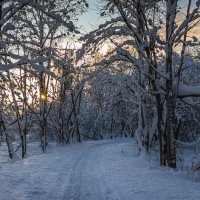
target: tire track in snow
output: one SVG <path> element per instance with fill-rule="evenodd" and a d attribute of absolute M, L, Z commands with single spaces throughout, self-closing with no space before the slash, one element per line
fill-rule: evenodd
<path fill-rule="evenodd" d="M 99 162 L 103 152 L 105 148 L 105 145 L 109 145 L 108 144 L 104 144 L 99 144 L 93 145 L 79 156 L 73 165 L 73 170 L 72 174 L 70 178 L 69 184 L 65 193 L 64 192 L 63 200 L 105 200 L 109 199 L 109 195 L 111 194 L 111 191 L 108 186 L 104 179 L 104 177 L 99 176 L 98 168 L 101 163 Z"/>

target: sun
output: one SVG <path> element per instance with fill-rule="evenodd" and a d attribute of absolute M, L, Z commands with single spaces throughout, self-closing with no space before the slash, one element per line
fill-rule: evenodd
<path fill-rule="evenodd" d="M 101 55 L 105 55 L 108 51 L 109 47 L 107 43 L 103 43 L 100 47 L 100 51 L 99 49 Z"/>

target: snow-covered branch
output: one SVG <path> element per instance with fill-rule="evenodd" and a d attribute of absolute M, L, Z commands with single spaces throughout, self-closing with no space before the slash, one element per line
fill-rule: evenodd
<path fill-rule="evenodd" d="M 200 97 L 200 86 L 189 86 L 181 84 L 180 83 L 178 90 L 178 92 L 177 97 L 181 98 L 190 97 Z"/>

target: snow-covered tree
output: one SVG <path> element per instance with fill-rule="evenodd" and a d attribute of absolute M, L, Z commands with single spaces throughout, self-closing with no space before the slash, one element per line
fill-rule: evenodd
<path fill-rule="evenodd" d="M 94 45 L 102 43 L 109 40 L 114 44 L 115 48 L 111 53 L 110 57 L 98 63 L 99 65 L 108 66 L 118 61 L 131 64 L 135 71 L 136 76 L 134 84 L 134 92 L 136 93 L 137 99 L 139 105 L 138 110 L 138 129 L 136 133 L 140 149 L 144 152 L 148 152 L 151 141 L 155 134 L 159 138 L 160 148 L 160 164 L 175 168 L 176 166 L 176 154 L 174 138 L 175 132 L 176 122 L 175 118 L 176 112 L 177 99 L 192 96 L 198 96 L 199 92 L 198 87 L 186 87 L 183 82 L 184 79 L 182 75 L 185 66 L 189 64 L 185 58 L 186 50 L 198 44 L 198 40 L 194 35 L 190 40 L 191 30 L 196 28 L 199 22 L 199 1 L 196 2 L 196 8 L 191 7 L 191 1 L 189 1 L 183 17 L 179 12 L 178 0 L 158 1 L 128 1 L 108 0 L 104 10 L 102 12 L 102 16 L 108 13 L 114 13 L 114 16 L 120 15 L 108 21 L 104 24 L 100 25 L 98 29 L 90 33 L 82 39 L 86 41 L 85 46 L 85 51 L 80 51 L 80 57 L 85 53 L 93 54 L 95 50 Z M 154 119 L 148 122 L 148 119 L 152 115 Z M 150 111 L 148 107 L 151 107 Z"/>
<path fill-rule="evenodd" d="M 58 88 L 62 83 L 62 77 L 57 76 L 56 69 L 64 70 L 61 65 L 55 66 L 57 60 L 62 60 L 68 65 L 68 58 L 63 59 L 58 53 L 62 47 L 58 46 L 59 38 L 65 38 L 78 33 L 78 31 L 74 24 L 80 14 L 81 14 L 87 9 L 88 5 L 85 0 L 77 1 L 72 0 L 56 1 L 49 0 L 41 1 L 25 1 L 22 0 L 18 1 L 1 1 L 0 11 L 1 15 L 0 22 L 1 27 L 0 56 L 1 61 L 0 68 L 2 74 L 1 78 L 8 82 L 8 88 L 3 87 L 3 89 L 9 98 L 12 109 L 16 118 L 11 124 L 12 125 L 18 124 L 18 129 L 21 138 L 22 156 L 23 158 L 26 153 L 26 145 L 27 125 L 30 120 L 26 117 L 31 113 L 36 118 L 35 122 L 39 121 L 42 150 L 45 151 L 46 146 L 47 128 L 48 124 L 47 119 L 54 99 L 52 97 L 52 90 L 56 82 Z M 69 66 L 69 71 L 71 70 Z"/>

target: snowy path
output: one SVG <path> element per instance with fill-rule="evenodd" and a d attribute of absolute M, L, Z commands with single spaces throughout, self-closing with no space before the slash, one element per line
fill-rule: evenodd
<path fill-rule="evenodd" d="M 126 141 L 108 141 L 98 141 L 84 142 L 80 144 L 69 145 L 65 147 L 56 147 L 50 148 L 48 153 L 30 157 L 25 160 L 0 166 L 0 200 L 79 200 L 169 200 L 200 200 L 200 183 L 190 180 L 188 176 L 178 172 L 170 171 L 164 168 L 150 168 L 149 162 L 145 161 L 141 158 L 133 156 L 133 143 Z"/>

